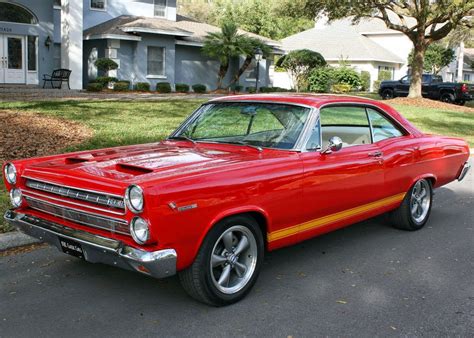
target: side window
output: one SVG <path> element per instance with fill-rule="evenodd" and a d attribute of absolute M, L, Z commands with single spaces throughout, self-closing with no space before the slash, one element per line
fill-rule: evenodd
<path fill-rule="evenodd" d="M 364 107 L 359 107 L 342 106 L 338 107 L 330 107 L 321 109 L 320 113 L 321 135 L 323 148 L 327 147 L 330 137 L 337 136 L 341 138 L 343 142 L 343 147 L 353 146 L 367 144 L 371 144 L 371 133 L 366 111 Z"/>
<path fill-rule="evenodd" d="M 402 78 L 401 81 L 402 83 L 406 84 L 410 84 L 411 82 L 411 76 L 406 76 Z"/>
<path fill-rule="evenodd" d="M 402 136 L 403 134 L 395 125 L 382 115 L 376 111 L 372 109 L 368 108 L 367 111 L 372 127 L 373 133 L 373 141 L 376 142 L 386 139 L 391 138 Z"/>

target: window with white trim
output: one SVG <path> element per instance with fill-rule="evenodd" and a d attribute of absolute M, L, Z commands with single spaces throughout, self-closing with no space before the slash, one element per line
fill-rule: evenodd
<path fill-rule="evenodd" d="M 106 0 L 90 0 L 90 8 L 92 9 L 101 10 L 105 10 L 106 8 Z"/>
<path fill-rule="evenodd" d="M 167 0 L 154 0 L 154 16 L 157 17 L 166 17 Z"/>
<path fill-rule="evenodd" d="M 148 46 L 147 53 L 147 74 L 150 76 L 165 76 L 165 48 L 163 47 Z"/>

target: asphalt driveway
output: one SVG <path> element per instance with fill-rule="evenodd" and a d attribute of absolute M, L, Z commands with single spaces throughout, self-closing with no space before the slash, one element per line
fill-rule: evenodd
<path fill-rule="evenodd" d="M 240 303 L 224 308 L 213 308 L 197 303 L 186 296 L 175 277 L 159 281 L 138 274 L 101 265 L 93 265 L 59 253 L 55 248 L 48 247 L 0 258 L 0 337 L 79 336 L 267 336 L 285 337 L 290 336 L 474 336 L 474 182 L 472 173 L 461 183 L 456 182 L 437 190 L 431 220 L 423 230 L 416 232 L 402 232 L 385 225 L 383 216 L 267 255 L 262 273 L 252 293 Z"/>

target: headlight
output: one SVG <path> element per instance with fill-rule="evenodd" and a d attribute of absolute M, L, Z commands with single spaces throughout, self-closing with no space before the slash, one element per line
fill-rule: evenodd
<path fill-rule="evenodd" d="M 127 188 L 125 196 L 126 203 L 128 207 L 131 211 L 135 213 L 139 213 L 143 211 L 144 201 L 143 192 L 142 188 L 136 185 L 132 185 Z"/>
<path fill-rule="evenodd" d="M 17 178 L 17 171 L 14 165 L 10 163 L 8 163 L 4 168 L 4 174 L 7 181 L 9 183 L 13 185 L 16 184 Z"/>
<path fill-rule="evenodd" d="M 149 226 L 147 222 L 143 219 L 139 217 L 136 217 L 132 219 L 130 226 L 130 232 L 133 238 L 138 244 L 142 244 L 146 243 L 149 239 Z"/>
<path fill-rule="evenodd" d="M 22 203 L 22 193 L 20 189 L 14 188 L 10 191 L 10 200 L 13 207 L 16 208 L 20 207 Z"/>

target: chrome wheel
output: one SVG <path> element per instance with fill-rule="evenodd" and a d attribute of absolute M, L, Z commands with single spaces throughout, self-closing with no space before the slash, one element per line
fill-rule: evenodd
<path fill-rule="evenodd" d="M 431 191 L 429 183 L 424 179 L 415 183 L 412 192 L 410 202 L 410 206 L 411 216 L 414 222 L 419 224 L 423 223 L 428 214 L 430 209 L 431 199 Z"/>
<path fill-rule="evenodd" d="M 255 271 L 257 262 L 258 251 L 257 244 L 254 234 L 246 226 L 236 225 L 226 230 L 217 240 L 213 248 L 210 261 L 210 266 L 211 278 L 216 288 L 221 292 L 227 294 L 233 294 L 241 290 L 247 285 Z"/>

